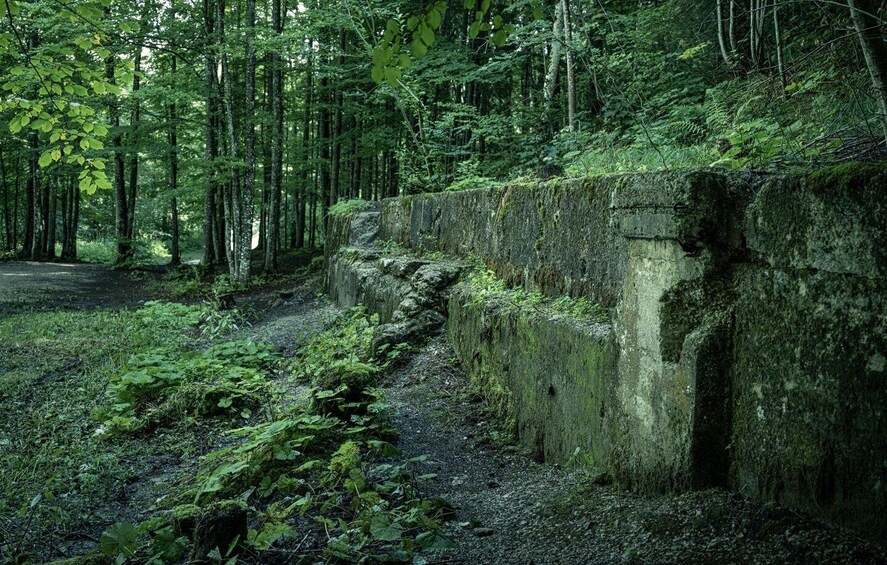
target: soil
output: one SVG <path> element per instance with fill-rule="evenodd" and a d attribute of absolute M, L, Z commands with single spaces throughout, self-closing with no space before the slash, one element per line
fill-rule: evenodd
<path fill-rule="evenodd" d="M 511 443 L 470 392 L 470 386 L 444 336 L 437 336 L 415 351 L 408 360 L 385 376 L 382 386 L 393 409 L 399 447 L 407 457 L 427 455 L 426 461 L 414 464 L 416 474 L 436 474 L 424 483 L 426 496 L 441 496 L 455 508 L 455 516 L 446 524 L 446 534 L 456 543 L 453 549 L 422 557 L 429 563 L 522 563 L 527 564 L 584 563 L 887 563 L 887 549 L 869 543 L 850 533 L 778 506 L 754 503 L 729 492 L 714 490 L 658 497 L 641 497 L 608 483 L 607 476 L 585 469 L 537 463 Z M 27 305 L 50 308 L 127 307 L 148 299 L 139 280 L 126 273 L 91 265 L 0 263 L 0 315 Z M 255 320 L 244 332 L 253 338 L 275 342 L 287 356 L 293 355 L 304 338 L 322 329 L 340 310 L 319 294 L 318 276 L 296 284 L 292 296 L 284 300 L 275 288 L 238 297 L 238 303 L 254 309 Z M 171 456 L 152 465 L 154 475 L 140 476 L 119 508 L 110 509 L 108 519 L 135 518 L 148 510 L 157 484 L 193 467 L 193 463 Z"/>

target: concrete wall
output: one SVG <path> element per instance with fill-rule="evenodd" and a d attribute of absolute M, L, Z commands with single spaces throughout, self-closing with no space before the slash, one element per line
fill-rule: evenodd
<path fill-rule="evenodd" d="M 804 178 L 774 179 L 765 185 L 749 209 L 746 228 L 750 261 L 736 276 L 735 330 L 732 339 L 735 355 L 732 368 L 733 406 L 732 484 L 742 492 L 762 499 L 777 500 L 884 537 L 887 531 L 883 517 L 887 502 L 887 304 L 887 175 L 883 169 L 842 169 Z"/>
<path fill-rule="evenodd" d="M 603 177 L 594 179 L 552 181 L 539 185 L 513 185 L 495 189 L 420 195 L 382 201 L 380 237 L 414 249 L 442 252 L 458 256 L 476 255 L 508 283 L 552 295 L 586 296 L 609 306 L 615 305 L 624 275 L 626 262 L 625 243 L 610 226 L 610 194 L 626 177 Z M 634 176 L 639 182 L 645 177 Z"/>
<path fill-rule="evenodd" d="M 395 303 L 411 293 L 410 281 L 371 256 L 341 246 L 373 247 L 380 240 L 393 240 L 416 251 L 440 251 L 455 257 L 479 256 L 499 277 L 523 289 L 590 299 L 610 308 L 610 323 L 593 324 L 536 307 L 504 302 L 462 283 L 453 289 L 443 310 L 451 342 L 474 383 L 517 436 L 544 460 L 565 461 L 579 449 L 586 461 L 611 472 L 622 485 L 644 492 L 676 491 L 718 485 L 799 508 L 883 540 L 887 526 L 880 516 L 887 503 L 887 435 L 884 424 L 887 390 L 887 173 L 884 168 L 855 166 L 804 177 L 772 178 L 754 190 L 738 180 L 707 172 L 640 174 L 385 200 L 379 208 L 331 225 L 329 289 L 342 303 L 365 302 L 384 315 L 398 316 Z"/>

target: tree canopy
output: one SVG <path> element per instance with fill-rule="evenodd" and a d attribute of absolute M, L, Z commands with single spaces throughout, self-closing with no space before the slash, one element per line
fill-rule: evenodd
<path fill-rule="evenodd" d="M 74 258 L 79 248 L 121 263 L 159 254 L 176 263 L 185 257 L 226 266 L 233 278 L 248 279 L 255 249 L 261 250 L 263 268 L 274 270 L 281 249 L 321 246 L 326 211 L 340 200 L 473 188 L 520 178 L 712 166 L 760 173 L 882 156 L 887 129 L 887 66 L 881 1 L 707 0 L 627 0 L 404 1 L 158 0 L 4 0 L 0 28 L 0 155 L 5 249 L 33 259 Z"/>

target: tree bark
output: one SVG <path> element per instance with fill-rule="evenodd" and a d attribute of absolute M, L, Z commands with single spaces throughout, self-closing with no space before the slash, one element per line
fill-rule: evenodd
<path fill-rule="evenodd" d="M 23 253 L 32 259 L 36 259 L 36 253 L 35 244 L 37 228 L 37 222 L 38 214 L 37 209 L 38 193 L 37 195 L 38 171 L 38 140 L 36 132 L 31 132 L 29 136 L 28 171 L 26 183 L 26 188 L 25 233 L 24 238 Z"/>
<path fill-rule="evenodd" d="M 246 130 L 245 137 L 246 176 L 240 204 L 240 240 L 238 246 L 238 269 L 235 279 L 240 282 L 246 282 L 250 277 L 252 239 L 253 197 L 255 186 L 256 163 L 255 154 L 255 130 L 256 58 L 255 36 L 256 14 L 256 0 L 247 0 L 246 6 L 247 50 L 245 125 Z"/>
<path fill-rule="evenodd" d="M 272 121 L 271 138 L 271 177 L 270 198 L 268 218 L 268 238 L 266 243 L 264 268 L 268 271 L 277 270 L 277 257 L 280 244 L 280 224 L 282 181 L 283 135 L 283 79 L 282 58 L 278 52 L 273 52 L 271 56 L 272 63 L 271 76 Z M 281 9 L 281 0 L 272 0 L 272 27 L 274 35 L 279 38 L 282 34 L 283 24 Z"/>
<path fill-rule="evenodd" d="M 12 232 L 12 221 L 10 210 L 10 205 L 8 185 L 7 174 L 5 163 L 5 159 L 2 145 L 0 145 L 0 178 L 2 178 L 3 199 L 4 209 L 4 223 L 5 245 L 5 250 L 13 250 L 12 243 L 13 239 Z"/>
<path fill-rule="evenodd" d="M 110 93 L 106 98 L 106 103 L 108 110 L 108 122 L 111 132 L 112 140 L 114 169 L 113 173 L 114 179 L 113 183 L 114 189 L 116 253 L 116 263 L 120 264 L 129 260 L 132 255 L 132 249 L 130 235 L 128 231 L 128 221 L 129 217 L 125 176 L 125 170 L 121 135 L 119 130 L 120 126 L 119 111 L 117 97 Z M 105 68 L 106 80 L 111 84 L 115 84 L 115 57 L 112 53 L 105 60 Z M 106 14 L 111 11 L 107 8 Z"/>
<path fill-rule="evenodd" d="M 45 257 L 49 260 L 55 259 L 56 228 L 57 218 L 57 199 L 58 178 L 53 178 L 47 182 L 47 219 Z"/>
<path fill-rule="evenodd" d="M 852 18 L 877 100 L 879 108 L 879 116 L 885 140 L 887 140 L 887 50 L 874 3 L 870 0 L 848 0 Z"/>
<path fill-rule="evenodd" d="M 548 130 L 547 134 L 552 134 L 553 126 L 551 120 L 551 109 L 557 84 L 561 53 L 561 40 L 563 32 L 563 2 L 558 2 L 556 7 L 552 33 L 553 35 L 549 55 L 548 69 L 546 73 L 545 81 L 543 89 L 544 103 L 544 116 L 545 128 Z"/>
<path fill-rule="evenodd" d="M 785 71 L 784 58 L 784 52 L 779 17 L 779 12 L 778 3 L 774 3 L 773 12 L 774 38 L 777 57 L 777 68 L 782 86 L 783 94 L 785 94 L 787 83 L 787 79 Z"/>
<path fill-rule="evenodd" d="M 174 102 L 169 105 L 169 129 L 168 133 L 169 155 L 170 188 L 171 196 L 170 201 L 171 223 L 171 254 L 170 265 L 179 265 L 181 262 L 179 224 L 177 199 L 178 181 L 178 148 L 177 141 L 178 125 L 177 106 Z M 174 77 L 177 70 L 177 59 L 173 55 L 171 63 L 171 72 Z"/>
<path fill-rule="evenodd" d="M 563 17 L 564 37 L 566 45 L 565 54 L 567 79 L 568 109 L 568 125 L 569 131 L 574 131 L 576 122 L 576 98 L 575 79 L 572 46 L 572 37 L 570 13 L 570 6 L 568 0 L 562 0 L 562 11 Z"/>
<path fill-rule="evenodd" d="M 135 213 L 136 202 L 138 187 L 139 157 L 138 153 L 139 143 L 139 133 L 138 129 L 140 125 L 141 106 L 137 96 L 140 86 L 140 78 L 142 54 L 142 47 L 137 45 L 134 57 L 134 73 L 132 81 L 132 92 L 134 96 L 134 106 L 131 114 L 129 144 L 130 155 L 129 170 L 129 184 L 127 194 L 127 236 L 130 241 L 134 241 Z"/>
<path fill-rule="evenodd" d="M 305 243 L 306 215 L 308 204 L 308 196 L 311 191 L 309 184 L 309 169 L 311 156 L 310 137 L 313 94 L 313 70 L 314 50 L 309 39 L 308 47 L 309 51 L 307 63 L 302 134 L 302 168 L 300 172 L 300 184 L 299 207 L 296 220 L 296 235 L 293 247 L 302 248 Z"/>
<path fill-rule="evenodd" d="M 202 250 L 201 265 L 211 265 L 216 258 L 215 245 L 214 217 L 215 211 L 215 162 L 217 150 L 217 144 L 215 134 L 215 114 L 216 110 L 215 79 L 216 60 L 214 55 L 215 41 L 215 6 L 213 0 L 203 0 L 203 11 L 205 30 L 204 85 L 206 110 L 204 159 L 205 163 L 205 174 L 204 213 L 202 235 Z"/>
<path fill-rule="evenodd" d="M 732 0 L 716 0 L 716 9 L 717 31 L 718 42 L 722 58 L 727 65 L 732 67 L 732 59 L 728 44 L 728 38 L 724 18 L 724 10 L 723 8 L 724 2 L 731 2 L 731 17 L 730 26 L 732 29 Z"/>

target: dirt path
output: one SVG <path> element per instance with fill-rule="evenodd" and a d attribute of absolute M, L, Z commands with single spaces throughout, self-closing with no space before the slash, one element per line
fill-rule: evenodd
<path fill-rule="evenodd" d="M 884 563 L 887 559 L 884 549 L 871 546 L 850 533 L 834 529 L 774 505 L 763 506 L 746 502 L 737 495 L 717 490 L 690 493 L 678 496 L 641 497 L 609 485 L 598 475 L 586 471 L 539 464 L 497 441 L 496 427 L 483 416 L 482 405 L 466 395 L 465 377 L 453 361 L 454 354 L 443 336 L 424 347 L 394 375 L 385 393 L 396 410 L 401 449 L 409 456 L 428 454 L 428 460 L 420 465 L 419 473 L 436 473 L 425 494 L 441 496 L 456 507 L 456 517 L 447 528 L 457 547 L 439 555 L 439 562 L 464 563 L 584 564 L 589 563 Z"/>
<path fill-rule="evenodd" d="M 112 270 L 99 264 L 73 263 L 0 262 L 0 313 L 19 312 L 29 308 L 51 309 L 71 309 L 101 307 L 120 307 L 133 306 L 148 298 L 142 284 L 148 275 Z"/>

